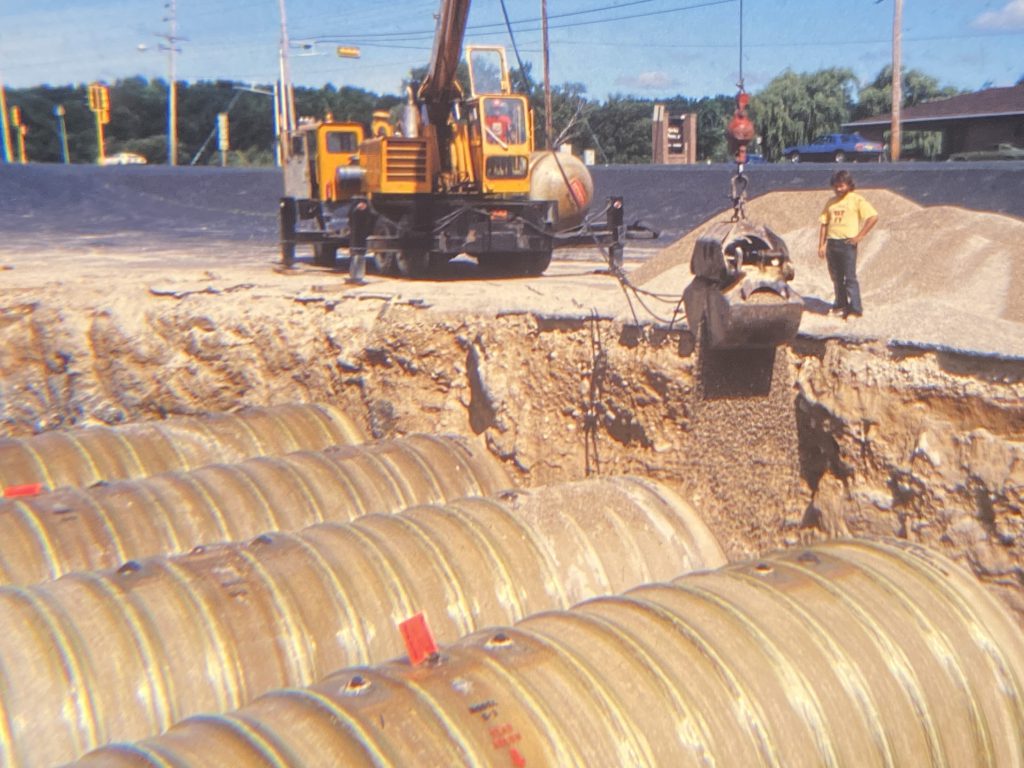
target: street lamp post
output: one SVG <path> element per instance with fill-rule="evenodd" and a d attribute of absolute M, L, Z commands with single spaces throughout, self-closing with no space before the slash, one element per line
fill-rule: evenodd
<path fill-rule="evenodd" d="M 66 129 L 65 117 L 66 111 L 62 104 L 57 104 L 54 108 L 54 114 L 57 120 L 58 134 L 61 144 L 62 156 L 64 164 L 70 164 L 69 151 Z"/>

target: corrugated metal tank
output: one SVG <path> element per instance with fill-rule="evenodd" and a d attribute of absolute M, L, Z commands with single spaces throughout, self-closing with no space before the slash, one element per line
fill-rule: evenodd
<path fill-rule="evenodd" d="M 327 520 L 347 521 L 366 513 L 396 511 L 412 505 L 496 492 L 512 484 L 497 458 L 461 437 L 415 435 L 400 439 L 276 457 L 262 457 L 231 465 L 211 465 L 189 472 L 170 473 L 134 481 L 125 481 L 88 489 L 67 489 L 28 499 L 0 501 L 0 583 L 29 584 L 73 571 L 115 567 L 126 561 L 159 554 L 188 551 L 197 545 L 245 539 L 270 530 L 294 530 Z"/>
<path fill-rule="evenodd" d="M 503 501 L 471 497 L 442 506 L 419 506 L 398 515 L 373 515 L 349 524 L 323 524 L 295 534 L 266 534 L 245 545 L 226 545 L 175 558 L 156 558 L 105 573 L 75 574 L 31 588 L 0 588 L 0 681 L 7 723 L 1 747 L 13 764 L 32 766 L 69 760 L 109 740 L 141 738 L 164 729 L 187 714 L 232 709 L 273 688 L 306 685 L 345 665 L 382 661 L 404 653 L 398 623 L 423 610 L 440 641 L 450 642 L 485 625 L 513 622 L 533 613 L 569 606 L 577 601 L 696 568 L 715 567 L 726 561 L 717 542 L 688 505 L 666 487 L 635 478 L 612 478 L 505 494 Z"/>
<path fill-rule="evenodd" d="M 113 427 L 99 426 L 47 432 L 30 437 L 0 439 L 0 488 L 38 483 L 50 490 L 65 486 L 87 487 L 98 482 L 147 476 L 167 471 L 186 470 L 214 462 L 236 462 L 258 455 L 275 455 L 302 450 L 318 450 L 334 445 L 359 443 L 367 439 L 364 431 L 335 406 L 327 404 L 291 404 L 273 407 L 247 409 L 231 414 L 217 414 L 200 417 L 175 417 L 162 421 L 142 422 Z"/>
<path fill-rule="evenodd" d="M 130 747 L 102 749 L 82 761 L 79 766 L 248 766 L 409 765 L 582 766 L 989 766 L 1003 768 L 1024 765 L 1024 638 L 1004 607 L 967 573 L 939 556 L 906 543 L 846 541 L 778 553 L 760 560 L 584 603 L 571 611 L 532 616 L 511 629 L 486 630 L 445 649 L 437 663 L 412 668 L 401 662 L 340 672 L 309 688 L 273 692 L 235 713 L 188 719 L 165 734 Z"/>

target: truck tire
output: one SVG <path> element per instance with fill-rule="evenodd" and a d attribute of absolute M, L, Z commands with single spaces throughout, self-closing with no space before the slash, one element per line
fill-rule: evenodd
<path fill-rule="evenodd" d="M 417 251 L 408 250 L 395 252 L 395 268 L 399 276 L 413 278 L 425 276 L 430 270 L 430 257 L 427 251 Z"/>
<path fill-rule="evenodd" d="M 378 272 L 383 275 L 397 275 L 397 251 L 374 251 L 373 256 L 376 263 Z M 395 234 L 395 227 L 382 217 L 376 220 L 373 229 L 373 235 L 378 236 L 391 236 Z"/>
<path fill-rule="evenodd" d="M 524 255 L 521 260 L 522 272 L 527 275 L 536 276 L 543 274 L 550 265 L 552 258 L 552 254 L 551 250 L 544 250 L 529 253 Z"/>
<path fill-rule="evenodd" d="M 325 243 L 314 243 L 313 247 L 314 257 L 313 261 L 316 266 L 335 268 L 337 263 L 337 246 L 333 246 Z"/>

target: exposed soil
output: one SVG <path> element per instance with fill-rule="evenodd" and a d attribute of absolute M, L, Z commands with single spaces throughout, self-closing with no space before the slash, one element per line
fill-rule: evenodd
<path fill-rule="evenodd" d="M 72 425 L 110 423 L 295 401 L 337 401 L 379 438 L 419 431 L 473 434 L 506 462 L 524 487 L 598 474 L 637 473 L 662 480 L 680 491 L 700 511 L 732 559 L 827 536 L 866 534 L 897 535 L 936 547 L 969 566 L 1024 616 L 1024 306 L 1016 298 L 1024 287 L 1024 254 L 1005 245 L 1020 242 L 1024 222 L 1011 217 L 919 206 L 889 193 L 867 191 L 884 218 L 861 252 L 867 314 L 856 326 L 823 315 L 832 295 L 826 272 L 815 256 L 816 218 L 824 193 L 773 193 L 750 203 L 748 216 L 767 223 L 787 240 L 797 266 L 796 288 L 809 300 L 802 336 L 776 353 L 701 356 L 683 322 L 669 327 L 630 313 L 622 289 L 592 261 L 555 262 L 547 276 L 534 280 L 481 280 L 470 266 L 453 265 L 448 281 L 400 282 L 373 277 L 366 287 L 349 286 L 341 275 L 305 266 L 290 274 L 274 273 L 269 249 L 224 261 L 175 251 L 82 253 L 0 251 L 9 269 L 0 273 L 0 433 L 15 436 Z M 633 283 L 670 297 L 682 293 L 694 235 L 689 235 L 631 273 Z"/>

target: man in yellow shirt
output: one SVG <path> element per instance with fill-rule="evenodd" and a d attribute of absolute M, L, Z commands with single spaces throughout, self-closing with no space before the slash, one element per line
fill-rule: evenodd
<path fill-rule="evenodd" d="M 863 313 L 859 284 L 856 272 L 857 246 L 878 221 L 877 211 L 864 197 L 855 191 L 855 184 L 849 172 L 841 169 L 832 175 L 830 183 L 835 194 L 827 203 L 819 218 L 820 225 L 818 257 L 826 260 L 835 291 L 835 300 L 829 314 L 837 314 L 845 318 L 860 317 Z"/>

